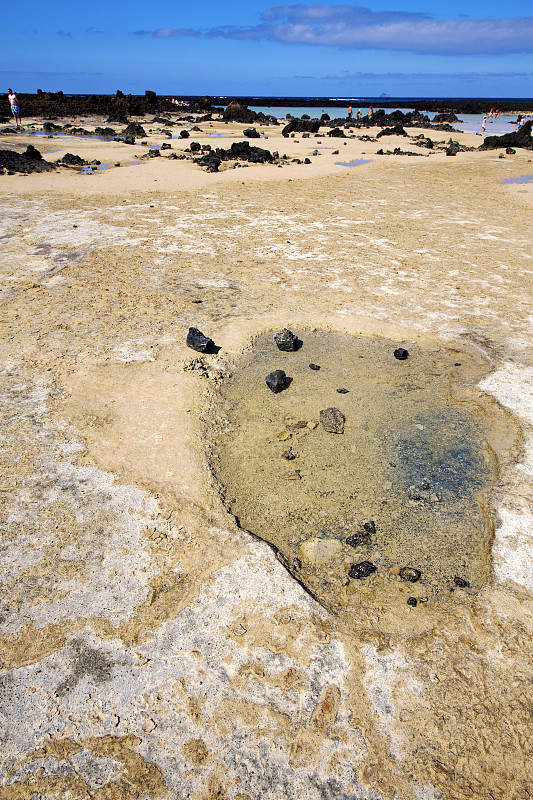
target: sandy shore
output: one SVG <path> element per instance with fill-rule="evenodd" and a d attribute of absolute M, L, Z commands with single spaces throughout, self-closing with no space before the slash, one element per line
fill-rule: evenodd
<path fill-rule="evenodd" d="M 273 126 L 251 143 L 312 164 L 252 165 L 209 174 L 188 160 L 166 160 L 166 152 L 181 153 L 193 140 L 225 147 L 242 139 L 243 126 L 203 122 L 189 140 L 167 139 L 155 124 L 145 146 L 66 136 L 2 135 L 0 147 L 22 150 L 31 142 L 52 162 L 68 152 L 116 166 L 88 175 L 65 169 L 42 174 L 0 176 L 2 260 L 1 288 L 2 522 L 1 698 L 2 798 L 94 798 L 228 800 L 318 798 L 419 800 L 530 797 L 533 545 L 532 183 L 503 183 L 533 173 L 533 155 L 523 150 L 500 159 L 497 151 L 429 154 L 404 137 L 383 137 L 376 142 L 297 136 L 285 140 Z M 466 348 L 486 365 L 467 388 L 484 417 L 484 403 L 497 404 L 520 433 L 499 457 L 499 479 L 491 491 L 489 514 L 493 527 L 490 580 L 442 606 L 403 606 L 385 620 L 368 590 L 364 599 L 369 614 L 352 627 L 312 599 L 262 542 L 239 529 L 217 494 L 205 444 L 205 430 L 216 413 L 218 387 L 239 368 L 241 355 L 257 334 L 287 326 L 303 338 L 311 328 L 386 338 L 408 348 Z M 201 357 L 184 345 L 190 325 L 200 328 L 221 348 L 218 355 Z M 428 132 L 432 139 L 478 146 L 478 135 Z M 158 158 L 134 159 L 166 140 L 173 146 Z M 423 153 L 420 157 L 376 155 L 396 147 Z M 370 162 L 349 168 L 337 164 L 362 159 Z M 84 129 L 103 123 L 97 119 L 80 121 Z"/>

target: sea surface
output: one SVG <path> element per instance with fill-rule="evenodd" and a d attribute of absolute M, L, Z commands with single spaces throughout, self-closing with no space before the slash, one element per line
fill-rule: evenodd
<path fill-rule="evenodd" d="M 252 110 L 258 113 L 262 112 L 267 115 L 271 115 L 279 119 L 287 119 L 288 113 L 294 117 L 301 117 L 305 114 L 312 118 L 319 118 L 323 113 L 327 113 L 331 119 L 347 116 L 348 105 L 324 105 L 323 107 L 311 108 L 303 106 L 284 107 L 278 106 L 251 106 Z M 516 129 L 516 115 L 500 114 L 497 118 L 487 119 L 486 130 L 486 135 L 502 135 Z M 453 127 L 462 132 L 469 132 L 482 133 L 483 114 L 458 114 L 461 123 L 453 123 Z M 361 118 L 369 113 L 369 106 L 353 106 L 353 117 L 361 108 Z M 388 115 L 397 109 L 405 113 L 414 110 L 414 105 L 410 107 L 385 108 Z M 424 112 L 431 121 L 436 114 L 432 112 Z M 373 106 L 375 112 L 381 107 L 377 104 Z"/>

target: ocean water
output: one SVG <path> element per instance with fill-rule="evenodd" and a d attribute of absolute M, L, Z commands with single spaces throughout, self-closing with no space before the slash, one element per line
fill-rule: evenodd
<path fill-rule="evenodd" d="M 311 108 L 303 106 L 284 107 L 278 106 L 251 106 L 250 108 L 257 113 L 262 112 L 280 119 L 286 119 L 288 113 L 295 117 L 301 117 L 304 113 L 313 118 L 319 118 L 323 113 L 327 113 L 331 119 L 347 116 L 348 105 L 325 105 L 321 107 Z M 488 119 L 485 134 L 499 136 L 512 131 L 516 129 L 516 115 L 500 114 L 498 118 Z M 457 114 L 461 122 L 452 124 L 458 131 L 482 133 L 483 114 Z M 400 110 L 404 113 L 414 110 L 414 107 L 399 106 L 398 108 L 386 108 L 385 111 L 389 114 L 396 110 Z M 366 116 L 369 111 L 368 106 L 360 106 L 353 105 L 353 117 L 361 107 L 361 117 Z M 435 115 L 433 112 L 424 112 L 432 120 Z M 375 112 L 381 107 L 377 104 L 373 106 Z"/>

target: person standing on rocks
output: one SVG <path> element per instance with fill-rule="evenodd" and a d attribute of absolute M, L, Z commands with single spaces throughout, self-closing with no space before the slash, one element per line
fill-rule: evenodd
<path fill-rule="evenodd" d="M 21 122 L 19 102 L 16 93 L 11 90 L 13 89 L 8 89 L 8 97 L 11 107 L 11 111 L 15 121 L 16 127 L 22 127 Z"/>

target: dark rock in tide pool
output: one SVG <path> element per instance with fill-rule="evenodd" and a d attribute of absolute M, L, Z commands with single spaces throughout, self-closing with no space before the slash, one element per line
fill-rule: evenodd
<path fill-rule="evenodd" d="M 298 339 L 296 335 L 286 328 L 274 335 L 274 340 L 279 350 L 284 351 L 295 351 L 298 346 Z"/>
<path fill-rule="evenodd" d="M 320 370 L 320 366 L 316 364 L 312 363 L 310 365 L 309 363 L 309 368 L 314 371 L 316 371 Z"/>
<path fill-rule="evenodd" d="M 260 138 L 260 134 L 256 129 L 252 127 L 253 128 L 248 128 L 243 130 L 243 135 L 248 138 Z"/>
<path fill-rule="evenodd" d="M 437 114 L 433 117 L 432 124 L 446 123 L 452 123 L 459 122 L 458 117 L 452 112 L 442 112 Z"/>
<path fill-rule="evenodd" d="M 405 360 L 409 357 L 409 353 L 406 349 L 402 348 L 397 348 L 394 352 L 394 357 L 398 360 Z"/>
<path fill-rule="evenodd" d="M 188 131 L 184 129 L 182 129 L 179 134 L 179 138 L 182 139 L 190 138 L 189 137 L 190 135 Z"/>
<path fill-rule="evenodd" d="M 278 369 L 268 374 L 265 379 L 268 387 L 274 393 L 279 393 L 287 387 L 287 378 L 286 373 L 282 370 Z"/>
<path fill-rule="evenodd" d="M 421 573 L 418 569 L 411 567 L 404 567 L 400 570 L 399 574 L 402 579 L 413 583 L 417 582 L 421 578 Z"/>
<path fill-rule="evenodd" d="M 470 583 L 466 580 L 460 577 L 455 576 L 453 581 L 455 586 L 459 588 L 468 588 L 470 587 Z"/>
<path fill-rule="evenodd" d="M 320 411 L 320 421 L 325 431 L 331 433 L 342 434 L 344 430 L 345 418 L 341 411 L 337 408 L 331 407 Z"/>
<path fill-rule="evenodd" d="M 199 352 L 206 352 L 213 347 L 213 341 L 207 337 L 198 329 L 194 327 L 190 327 L 188 333 L 186 341 L 187 346 Z"/>
<path fill-rule="evenodd" d="M 373 573 L 377 570 L 376 566 L 372 563 L 368 561 L 363 561 L 358 563 L 351 566 L 348 574 L 350 578 L 359 579 L 367 577 Z"/>

